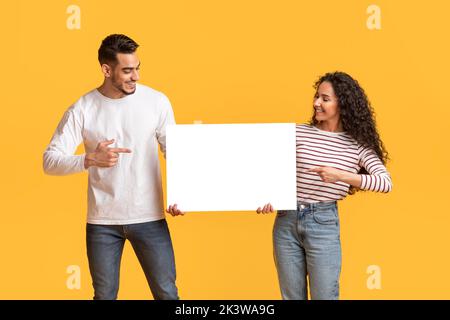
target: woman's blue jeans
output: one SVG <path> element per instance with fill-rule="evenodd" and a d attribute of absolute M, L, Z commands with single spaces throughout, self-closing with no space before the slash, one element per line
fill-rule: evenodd
<path fill-rule="evenodd" d="M 341 256 L 340 227 L 337 206 L 337 202 L 325 202 L 310 204 L 298 202 L 297 210 L 286 211 L 282 209 L 278 211 L 273 230 L 274 257 L 278 275 L 282 298 L 289 300 L 306 300 L 308 296 L 307 277 L 309 280 L 310 298 L 320 300 L 332 300 L 339 299 L 339 280 L 341 269 Z"/>

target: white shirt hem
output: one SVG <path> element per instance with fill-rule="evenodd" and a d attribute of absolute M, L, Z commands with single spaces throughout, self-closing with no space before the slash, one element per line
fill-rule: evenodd
<path fill-rule="evenodd" d="M 159 215 L 161 216 L 143 218 L 137 219 L 117 220 L 111 220 L 95 219 L 89 218 L 87 219 L 87 223 L 91 224 L 104 225 L 122 225 L 133 224 L 149 222 L 165 219 L 165 215 Z"/>

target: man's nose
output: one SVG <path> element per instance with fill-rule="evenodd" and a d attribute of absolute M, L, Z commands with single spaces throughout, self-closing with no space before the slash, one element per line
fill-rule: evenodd
<path fill-rule="evenodd" d="M 138 71 L 133 71 L 131 79 L 134 81 L 138 81 L 139 79 L 139 75 Z"/>

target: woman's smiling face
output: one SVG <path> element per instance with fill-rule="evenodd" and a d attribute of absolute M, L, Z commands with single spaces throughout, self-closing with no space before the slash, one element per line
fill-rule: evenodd
<path fill-rule="evenodd" d="M 319 122 L 324 121 L 339 122 L 340 113 L 337 96 L 336 96 L 332 85 L 329 81 L 325 81 L 320 84 L 314 97 L 314 101 L 313 106 L 315 111 L 314 115 L 316 120 Z"/>

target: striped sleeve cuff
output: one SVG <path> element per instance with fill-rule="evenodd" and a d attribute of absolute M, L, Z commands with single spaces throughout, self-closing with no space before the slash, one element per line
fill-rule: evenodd
<path fill-rule="evenodd" d="M 391 178 L 387 175 L 370 175 L 364 174 L 366 175 L 361 175 L 361 184 L 360 189 L 365 190 L 377 192 L 381 192 L 386 193 L 391 191 L 392 187 Z"/>

